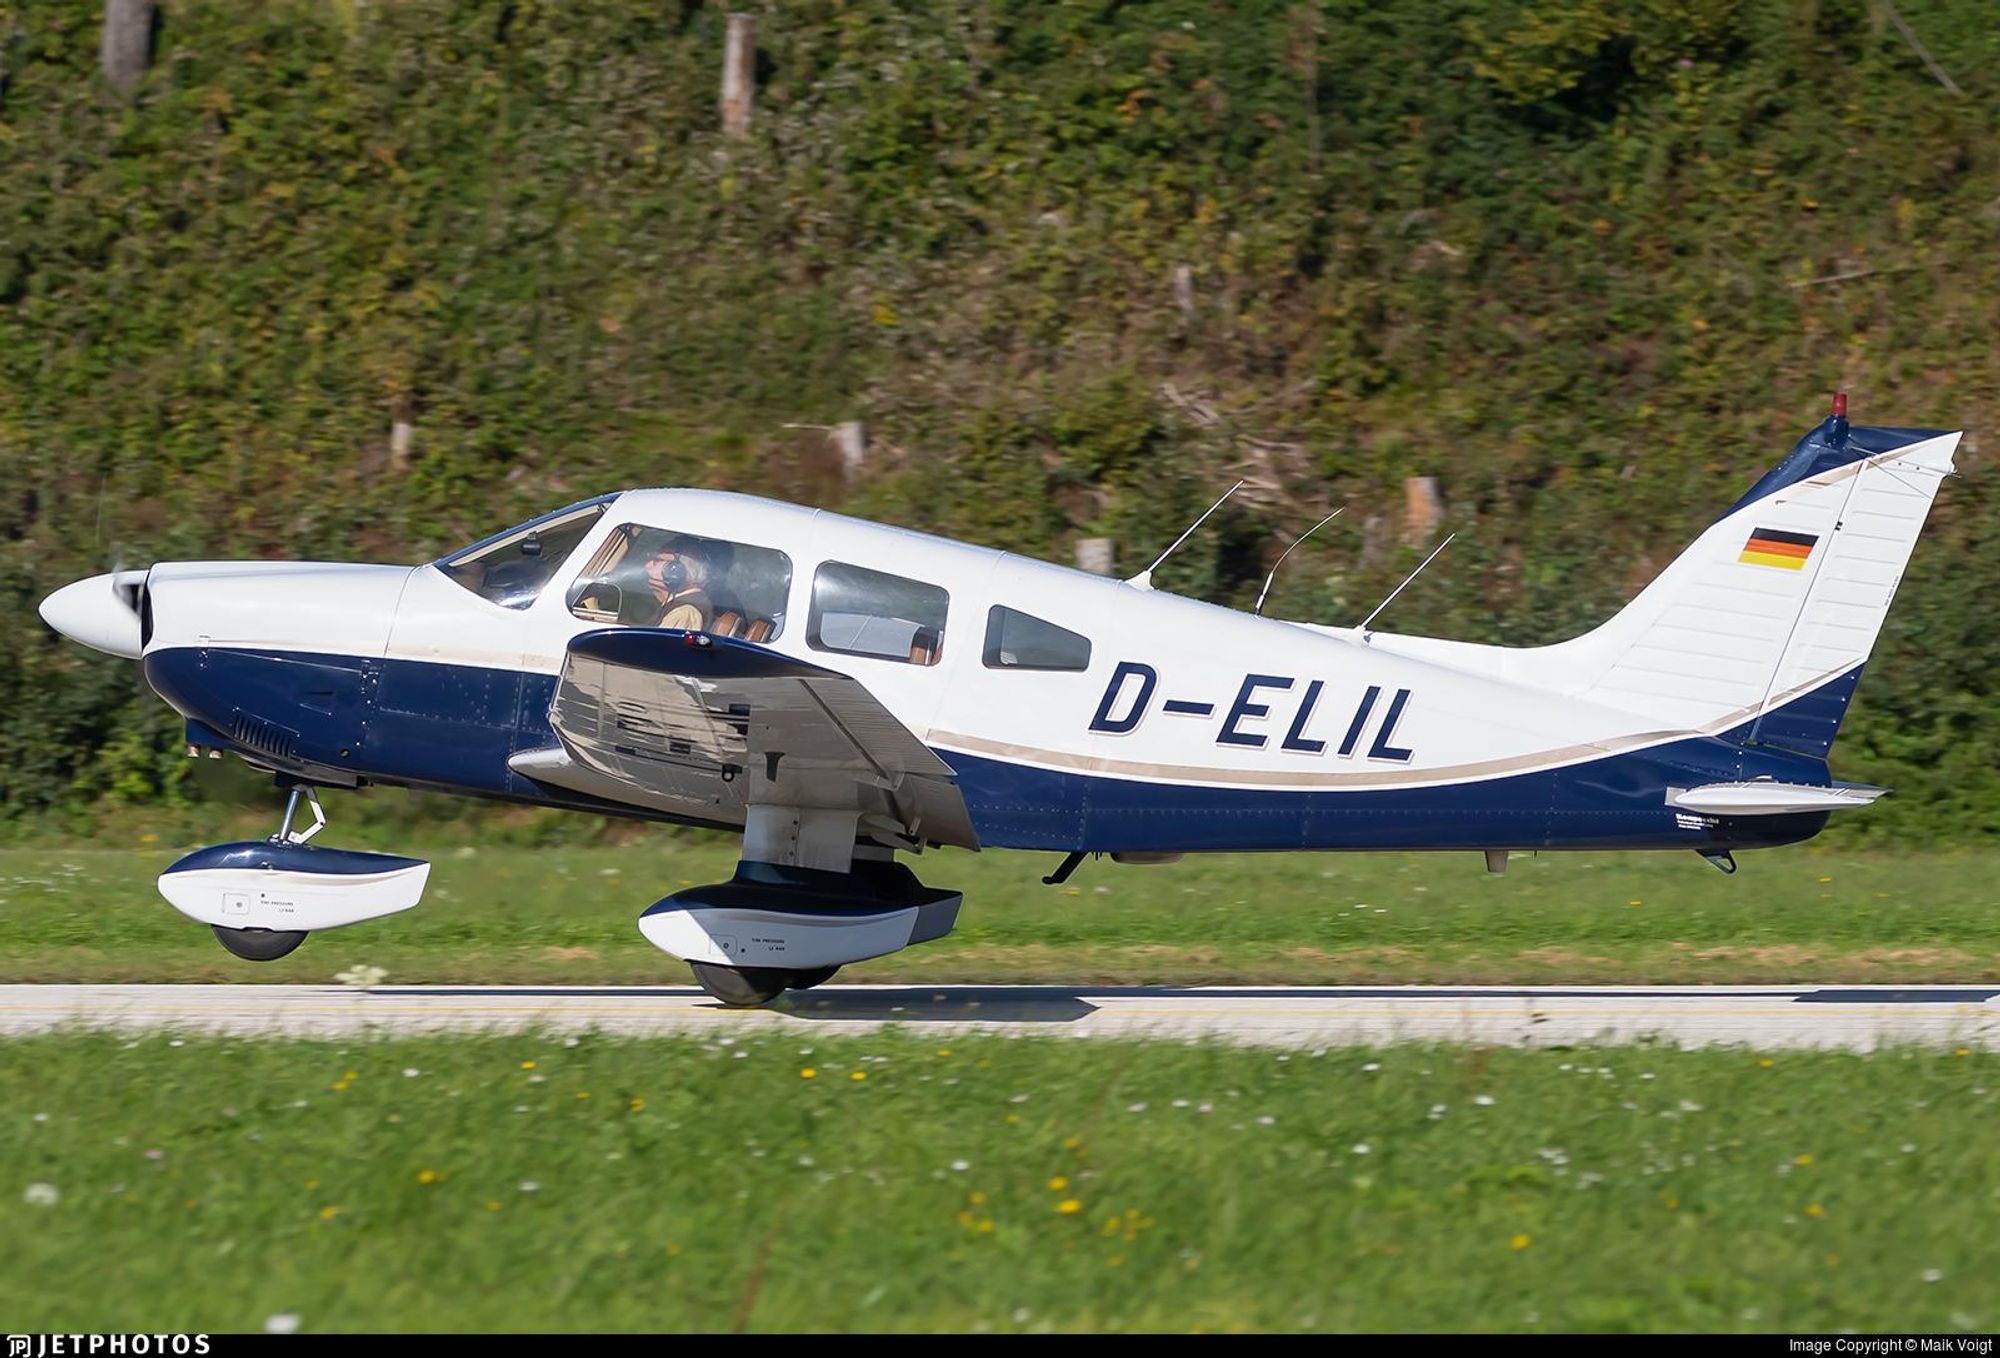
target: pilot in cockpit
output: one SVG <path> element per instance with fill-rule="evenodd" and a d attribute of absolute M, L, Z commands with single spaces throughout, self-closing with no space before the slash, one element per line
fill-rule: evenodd
<path fill-rule="evenodd" d="M 652 603 L 647 612 L 657 607 L 657 620 L 642 620 L 641 625 L 700 631 L 707 628 L 714 609 L 706 588 L 708 565 L 697 546 L 686 539 L 671 539 L 650 550 L 644 565 L 644 577 Z"/>

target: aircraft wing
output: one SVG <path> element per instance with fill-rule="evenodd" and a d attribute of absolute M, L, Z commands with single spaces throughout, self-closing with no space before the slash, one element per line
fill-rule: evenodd
<path fill-rule="evenodd" d="M 861 812 L 861 829 L 891 840 L 979 847 L 952 770 L 854 678 L 744 642 L 678 630 L 618 627 L 583 633 L 571 641 L 549 714 L 560 747 L 516 754 L 509 765 L 523 776 L 609 800 L 711 820 L 741 820 L 749 805 L 852 808 Z"/>

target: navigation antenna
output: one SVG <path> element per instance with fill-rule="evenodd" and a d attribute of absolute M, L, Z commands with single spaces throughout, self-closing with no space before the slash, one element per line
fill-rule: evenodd
<path fill-rule="evenodd" d="M 1145 570 L 1124 582 L 1141 590 L 1150 590 L 1154 588 L 1152 581 L 1153 572 L 1199 528 L 1201 524 L 1246 483 L 1240 479 L 1198 518 Z"/>
<path fill-rule="evenodd" d="M 1413 582 L 1450 543 L 1457 536 L 1455 531 L 1446 537 L 1404 581 L 1395 588 L 1364 620 L 1357 629 L 1366 640 L 1368 626 L 1409 584 Z"/>
<path fill-rule="evenodd" d="M 1325 517 L 1292 542 L 1275 562 L 1256 600 L 1253 611 L 1256 616 L 1260 616 L 1271 586 L 1280 567 L 1293 550 L 1319 529 L 1343 513 L 1346 506 L 1341 506 Z"/>

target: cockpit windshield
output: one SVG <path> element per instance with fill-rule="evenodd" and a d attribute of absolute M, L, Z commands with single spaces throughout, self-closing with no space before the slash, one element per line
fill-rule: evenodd
<path fill-rule="evenodd" d="M 557 510 L 468 546 L 436 563 L 439 569 L 458 584 L 502 607 L 521 610 L 531 605 L 564 562 L 597 523 L 615 496 L 606 496 Z"/>

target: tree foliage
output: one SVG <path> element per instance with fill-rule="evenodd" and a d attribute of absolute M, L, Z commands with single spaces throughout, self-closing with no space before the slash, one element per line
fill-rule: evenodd
<path fill-rule="evenodd" d="M 1841 773 L 1899 787 L 1867 823 L 1883 833 L 1966 836 L 2000 832 L 1987 590 L 2000 582 L 1994 480 L 1979 435 L 2000 407 L 1993 338 L 2000 330 L 2000 29 L 1981 0 L 1902 0 L 1901 12 L 1966 93 L 1955 99 L 1867 0 L 1366 3 L 794 0 L 758 4 L 760 89 L 751 139 L 724 141 L 715 108 L 724 10 L 688 0 L 396 0 L 366 5 L 168 0 L 154 69 L 129 101 L 96 79 L 96 11 L 61 0 L 0 0 L 0 698 L 0 793 L 14 816 L 182 793 L 172 722 L 119 665 L 56 643 L 32 608 L 57 583 L 110 563 L 213 555 L 418 560 L 551 505 L 618 484 L 694 483 L 779 493 L 1056 558 L 1079 536 L 1113 535 L 1125 559 L 1147 558 L 1237 475 L 1251 490 L 1162 574 L 1168 587 L 1244 603 L 1280 542 L 1338 502 L 1350 513 L 1287 564 L 1273 612 L 1352 622 L 1415 561 L 1398 537 L 1402 477 L 1438 476 L 1459 541 L 1384 623 L 1512 643 L 1552 640 L 1606 617 L 1811 424 L 1834 387 L 1853 390 L 1857 420 L 1974 429 L 1915 560 L 1835 760 Z M 810 426 L 865 419 L 874 442 L 866 476 L 850 487 Z M 416 429 L 407 468 L 389 456 L 394 420 Z"/>

